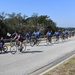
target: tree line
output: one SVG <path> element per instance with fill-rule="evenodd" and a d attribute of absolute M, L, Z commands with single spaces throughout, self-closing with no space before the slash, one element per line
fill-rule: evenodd
<path fill-rule="evenodd" d="M 52 21 L 48 15 L 40 15 L 39 17 L 37 13 L 33 13 L 29 18 L 27 15 L 24 14 L 23 16 L 21 13 L 17 13 L 17 14 L 14 12 L 11 14 L 3 12 L 1 12 L 0 15 L 0 36 L 4 36 L 2 37 L 6 36 L 7 32 L 11 33 L 11 34 L 15 31 L 19 31 L 20 33 L 24 35 L 28 32 L 30 31 L 31 33 L 35 30 L 40 30 L 40 31 L 42 35 L 45 34 L 48 30 L 52 30 L 50 31 L 54 32 L 59 29 L 64 29 L 62 28 L 57 27 L 55 22 L 53 20 Z"/>

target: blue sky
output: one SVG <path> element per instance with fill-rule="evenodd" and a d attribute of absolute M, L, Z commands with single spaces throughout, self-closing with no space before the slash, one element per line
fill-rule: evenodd
<path fill-rule="evenodd" d="M 38 13 L 39 17 L 41 15 L 46 15 L 50 16 L 50 20 L 51 18 L 55 23 L 56 21 L 57 26 L 62 27 L 75 27 L 75 0 L 0 0 L 0 12 L 4 12 L 3 11 L 6 13 L 10 13 L 11 15 L 12 12 L 25 14 L 29 17 L 30 16 L 34 13 Z"/>

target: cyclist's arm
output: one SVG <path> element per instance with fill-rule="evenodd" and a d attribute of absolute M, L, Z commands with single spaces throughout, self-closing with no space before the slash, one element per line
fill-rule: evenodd
<path fill-rule="evenodd" d="M 17 33 L 13 39 L 14 40 L 18 37 Z"/>
<path fill-rule="evenodd" d="M 21 36 L 19 34 L 18 37 L 16 40 L 18 41 L 19 40 Z"/>
<path fill-rule="evenodd" d="M 14 40 L 18 37 L 16 36 L 12 39 Z"/>

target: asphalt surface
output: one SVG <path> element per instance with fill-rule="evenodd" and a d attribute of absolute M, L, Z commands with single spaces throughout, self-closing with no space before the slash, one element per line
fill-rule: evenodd
<path fill-rule="evenodd" d="M 73 38 L 69 38 L 68 40 L 62 42 L 60 39 L 59 43 L 55 43 L 53 39 L 53 43 L 49 45 L 46 43 L 46 41 L 41 42 L 38 47 L 37 45 L 36 47 L 36 45 L 33 47 L 31 47 L 28 43 L 27 45 L 27 49 L 25 53 L 22 53 L 18 52 L 15 54 L 14 55 L 10 53 L 10 47 L 8 47 L 8 51 L 9 52 L 0 54 L 0 75 L 38 75 L 42 72 L 56 64 L 72 55 L 75 54 L 75 37 L 71 37 Z"/>

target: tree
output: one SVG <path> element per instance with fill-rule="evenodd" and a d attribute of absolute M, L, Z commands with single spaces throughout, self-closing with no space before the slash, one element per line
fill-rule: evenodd
<path fill-rule="evenodd" d="M 24 34 L 29 31 L 32 32 L 35 30 L 38 30 L 39 29 L 41 33 L 42 31 L 43 35 L 45 33 L 49 30 L 55 31 L 56 29 L 56 23 L 52 21 L 54 20 L 51 20 L 49 16 L 45 15 L 38 16 L 38 14 L 37 13 L 33 13 L 31 17 L 26 16 L 25 13 L 22 17 L 21 13 L 17 13 L 17 14 L 13 12 L 12 14 L 5 13 L 1 13 L 0 16 L 0 18 L 2 22 L 1 26 L 2 24 L 5 25 L 4 28 L 6 26 L 8 32 L 12 33 L 16 30 L 23 34 Z"/>

